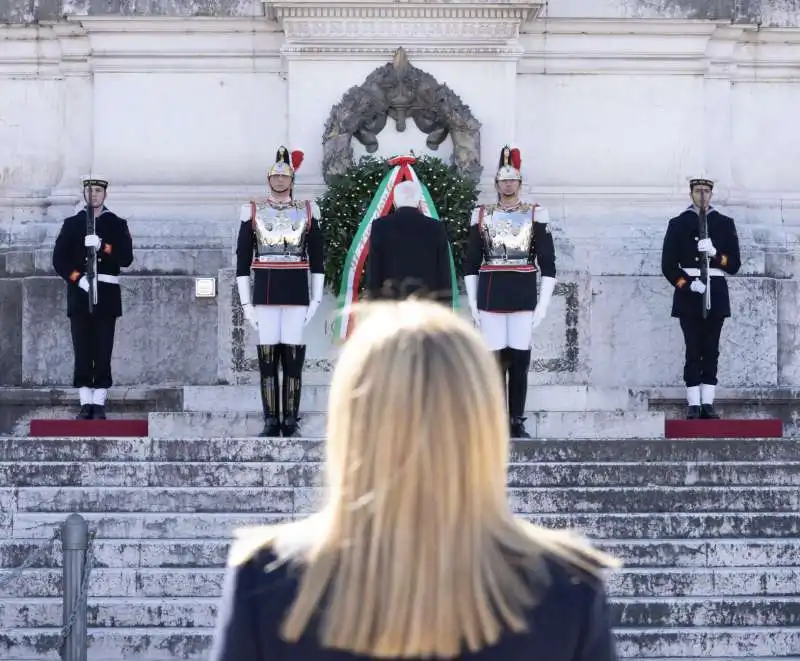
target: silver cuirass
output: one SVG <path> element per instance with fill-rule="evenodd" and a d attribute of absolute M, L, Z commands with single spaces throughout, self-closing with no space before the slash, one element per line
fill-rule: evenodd
<path fill-rule="evenodd" d="M 305 201 L 297 201 L 286 205 L 274 206 L 268 202 L 256 205 L 253 227 L 255 236 L 256 250 L 256 261 L 267 262 L 272 259 L 283 261 L 300 261 L 304 259 L 305 243 L 308 221 Z"/>
<path fill-rule="evenodd" d="M 485 256 L 487 264 L 524 264 L 530 261 L 533 224 L 533 205 L 523 204 L 512 210 L 504 210 L 494 205 L 486 205 L 484 213 L 482 227 L 485 249 Z"/>

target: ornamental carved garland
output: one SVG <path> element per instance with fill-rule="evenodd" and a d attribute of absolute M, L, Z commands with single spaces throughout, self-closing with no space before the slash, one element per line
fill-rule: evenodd
<path fill-rule="evenodd" d="M 358 140 L 371 155 L 379 149 L 378 136 L 390 118 L 395 121 L 398 132 L 403 132 L 410 118 L 427 137 L 426 145 L 434 151 L 450 136 L 453 147 L 451 163 L 463 178 L 477 184 L 483 171 L 480 159 L 480 134 L 481 124 L 472 114 L 468 106 L 445 84 L 441 84 L 431 75 L 410 64 L 405 50 L 401 47 L 396 52 L 392 61 L 369 74 L 362 85 L 350 88 L 344 95 L 340 103 L 334 106 L 325 125 L 323 137 L 323 178 L 329 186 L 335 178 L 344 174 L 353 161 L 352 138 Z"/>

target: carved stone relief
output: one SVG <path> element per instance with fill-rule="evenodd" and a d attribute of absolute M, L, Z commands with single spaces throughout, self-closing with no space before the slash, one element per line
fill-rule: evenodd
<path fill-rule="evenodd" d="M 391 117 L 400 133 L 404 131 L 410 118 L 427 137 L 426 145 L 434 151 L 450 136 L 453 146 L 452 163 L 463 176 L 475 182 L 479 181 L 482 170 L 480 159 L 480 134 L 481 124 L 472 114 L 469 108 L 447 85 L 441 84 L 431 75 L 411 65 L 404 49 L 398 48 L 392 62 L 373 71 L 360 86 L 355 86 L 346 92 L 341 102 L 333 107 L 325 126 L 323 137 L 323 177 L 329 185 L 335 177 L 344 173 L 353 160 L 352 138 L 357 139 L 369 153 L 375 153 L 379 148 L 378 135 Z"/>

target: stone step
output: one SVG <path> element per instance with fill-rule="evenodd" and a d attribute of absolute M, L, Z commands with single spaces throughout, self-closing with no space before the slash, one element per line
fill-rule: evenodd
<path fill-rule="evenodd" d="M 128 462 L 151 461 L 186 462 L 226 461 L 243 462 L 320 462 L 324 455 L 324 441 L 317 439 L 272 439 L 223 437 L 191 440 L 187 438 L 145 439 L 0 438 L 0 462 L 54 461 L 59 462 Z M 524 463 L 632 462 L 636 463 L 679 462 L 695 463 L 750 462 L 754 465 L 766 462 L 796 462 L 800 457 L 800 439 L 694 439 L 690 441 L 657 439 L 535 439 L 510 443 L 510 461 Z"/>
<path fill-rule="evenodd" d="M 647 398 L 626 388 L 605 388 L 583 385 L 532 385 L 528 387 L 526 403 L 531 415 L 537 411 L 571 411 L 575 412 L 594 411 L 647 411 Z M 255 385 L 231 385 L 227 386 L 192 386 L 183 388 L 183 411 L 191 411 L 221 413 L 230 412 L 257 412 L 261 410 L 259 387 Z M 330 387 L 328 382 L 322 382 L 317 374 L 315 378 L 305 378 L 301 396 L 301 412 L 327 412 Z"/>
<path fill-rule="evenodd" d="M 620 558 L 626 567 L 666 567 L 670 568 L 725 567 L 766 567 L 795 566 L 800 558 L 800 539 L 712 539 L 708 540 L 667 541 L 653 540 L 593 540 L 594 545 Z M 120 567 L 158 568 L 225 567 L 229 546 L 229 539 L 171 540 L 135 540 L 97 539 L 94 545 L 95 565 L 109 568 Z M 17 567 L 43 543 L 41 539 L 0 540 L 0 569 Z M 61 544 L 56 542 L 34 567 L 60 568 L 62 561 Z"/>
<path fill-rule="evenodd" d="M 753 657 L 780 658 L 790 661 L 799 657 L 786 658 L 786 654 L 800 649 L 800 628 L 757 627 L 727 628 L 682 627 L 669 629 L 649 628 L 615 630 L 618 654 L 622 658 L 667 660 L 673 658 L 687 661 L 687 657 L 730 660 L 744 658 L 754 661 Z M 165 628 L 159 629 L 132 628 L 128 629 L 91 629 L 88 644 L 90 661 L 174 661 L 175 657 L 197 661 L 206 660 L 212 641 L 213 631 L 206 628 Z M 4 661 L 59 661 L 58 653 L 53 649 L 58 639 L 58 629 L 10 629 L 3 634 L 6 651 L 0 650 L 0 658 Z"/>
<path fill-rule="evenodd" d="M 679 597 L 790 596 L 800 594 L 800 568 L 786 567 L 751 567 L 747 568 L 624 568 L 610 575 L 607 581 L 610 594 L 622 597 Z M 175 568 L 109 568 L 95 567 L 91 573 L 89 597 L 218 597 L 221 593 L 225 568 Z M 62 570 L 55 568 L 24 569 L 13 576 L 4 586 L 5 593 L 18 597 L 57 597 L 61 595 Z M 1 570 L 0 579 L 6 576 L 10 570 Z"/>
<path fill-rule="evenodd" d="M 100 513 L 126 512 L 171 513 L 264 512 L 268 513 L 305 514 L 315 512 L 324 503 L 325 489 L 320 487 L 153 487 L 28 487 L 0 490 L 0 498 L 15 498 L 17 513 L 73 512 Z M 800 508 L 800 490 L 795 487 L 544 487 L 512 488 L 507 491 L 512 512 L 523 514 L 571 512 L 576 513 L 657 513 L 684 510 L 694 512 L 797 512 Z"/>
<path fill-rule="evenodd" d="M 727 597 L 723 598 L 665 597 L 611 598 L 612 623 L 616 627 L 800 627 L 800 613 L 796 607 L 796 598 L 790 597 Z M 218 598 L 150 598 L 102 597 L 88 599 L 88 627 L 124 629 L 133 627 L 162 629 L 186 627 L 215 628 L 218 606 Z M 4 598 L 0 605 L 0 630 L 53 627 L 61 625 L 62 605 L 60 598 L 26 598 Z"/>
<path fill-rule="evenodd" d="M 239 462 L 233 461 L 191 462 L 49 462 L 33 461 L 29 462 L 0 462 L 0 484 L 19 487 L 76 486 L 139 487 L 147 486 L 180 487 L 252 486 L 275 487 L 297 486 L 302 487 L 322 486 L 324 465 L 320 462 Z M 549 463 L 511 463 L 508 472 L 508 487 L 565 486 L 800 486 L 800 461 L 754 463 L 736 462 L 722 463 L 708 462 L 696 463 L 674 462 L 652 463 L 625 462 Z"/>
<path fill-rule="evenodd" d="M 574 528 L 593 539 L 640 540 L 674 540 L 727 539 L 734 533 L 740 539 L 755 538 L 792 539 L 800 536 L 800 517 L 795 513 L 673 513 L 609 514 L 605 513 L 579 514 L 540 514 L 522 517 L 549 528 Z M 229 540 L 236 528 L 291 520 L 299 517 L 288 515 L 241 513 L 234 514 L 210 513 L 83 513 L 98 538 L 176 540 L 215 539 Z M 2 513 L 0 509 L 0 539 L 48 539 L 65 519 L 64 513 L 16 513 L 3 524 Z"/>
<path fill-rule="evenodd" d="M 623 412 L 597 411 L 569 412 L 542 412 L 529 415 L 525 424 L 529 433 L 536 438 L 561 439 L 619 439 L 664 438 L 664 414 L 659 412 L 635 411 Z M 149 436 L 154 439 L 200 439 L 257 436 L 263 428 L 263 419 L 260 413 L 191 411 L 187 412 L 156 412 L 149 415 Z M 325 433 L 326 415 L 322 413 L 302 413 L 301 434 L 306 437 L 321 438 Z"/>

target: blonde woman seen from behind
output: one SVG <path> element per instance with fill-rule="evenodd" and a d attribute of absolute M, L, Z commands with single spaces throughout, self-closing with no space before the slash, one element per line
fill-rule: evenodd
<path fill-rule="evenodd" d="M 300 522 L 240 531 L 231 549 L 211 661 L 363 661 L 369 659 L 470 659 L 476 661 L 609 661 L 616 659 L 601 571 L 618 563 L 565 532 L 547 531 L 511 515 L 506 493 L 509 432 L 498 366 L 474 328 L 442 305 L 409 300 L 368 305 L 340 356 L 332 381 L 328 417 L 326 469 L 327 501 L 320 512 Z"/>

